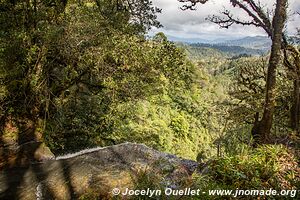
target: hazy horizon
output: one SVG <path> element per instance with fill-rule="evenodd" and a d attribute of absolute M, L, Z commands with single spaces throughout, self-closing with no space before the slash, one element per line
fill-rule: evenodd
<path fill-rule="evenodd" d="M 225 37 L 209 38 L 204 38 L 198 37 L 190 38 L 186 37 L 174 36 L 168 34 L 163 31 L 157 31 L 160 32 L 164 32 L 164 33 L 168 38 L 168 40 L 176 42 L 191 43 L 203 43 L 218 44 L 229 41 L 233 41 L 242 40 L 249 37 L 254 39 L 254 40 L 258 38 L 256 37 L 263 37 L 263 39 L 268 40 L 269 37 L 266 35 L 262 35 L 244 36 L 242 35 L 238 37 Z M 151 32 L 149 35 L 150 37 L 154 36 L 157 32 Z"/>

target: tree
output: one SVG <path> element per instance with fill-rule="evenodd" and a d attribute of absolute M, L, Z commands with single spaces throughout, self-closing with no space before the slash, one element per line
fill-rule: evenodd
<path fill-rule="evenodd" d="M 287 70 L 289 73 L 289 78 L 294 81 L 293 82 L 293 90 L 291 95 L 292 97 L 291 103 L 292 105 L 290 109 L 290 127 L 293 131 L 299 135 L 300 133 L 300 53 L 299 48 L 292 43 L 288 43 L 288 37 L 285 35 L 283 35 L 283 39 L 284 53 L 284 64 L 287 68 Z M 298 32 L 294 38 L 294 42 L 299 43 L 299 36 L 300 31 L 298 28 L 297 31 Z M 297 14 L 300 15 L 299 11 Z"/>
<path fill-rule="evenodd" d="M 32 139 L 34 133 L 41 119 L 45 117 L 48 109 L 49 101 L 44 100 L 49 97 L 49 83 L 51 79 L 48 66 L 45 62 L 47 59 L 45 56 L 48 50 L 46 43 L 49 42 L 50 35 L 54 36 L 52 39 L 60 33 L 56 25 L 60 20 L 60 16 L 65 7 L 65 1 L 51 1 L 51 3 L 44 1 L 9 1 L 5 0 L 0 2 L 0 10 L 1 14 L 0 21 L 1 27 L 0 36 L 1 54 L 0 59 L 1 81 L 1 85 L 4 89 L 4 94 L 0 101 L 0 105 L 3 109 L 0 115 L 2 124 L 2 128 L 6 122 L 14 124 L 20 131 L 19 142 L 24 142 L 22 138 L 25 140 Z"/>
<path fill-rule="evenodd" d="M 119 58 L 111 58 L 108 52 L 114 42 L 131 36 L 137 36 L 140 43 L 144 41 L 144 33 L 152 26 L 160 26 L 155 16 L 159 9 L 153 7 L 151 1 L 131 0 L 126 0 L 58 1 L 45 1 L 41 0 L 29 1 L 13 1 L 5 0 L 0 2 L 0 22 L 1 26 L 0 35 L 0 78 L 1 90 L 0 105 L 1 129 L 8 122 L 19 128 L 19 133 L 26 132 L 20 135 L 30 135 L 30 140 L 38 129 L 42 136 L 47 120 L 51 118 L 57 110 L 56 100 L 70 94 L 74 99 L 77 95 L 72 91 L 84 90 L 94 94 L 98 93 L 104 88 L 103 83 L 108 76 L 117 76 L 114 69 L 122 66 L 119 62 Z M 147 71 L 140 76 L 143 80 L 147 78 Z M 92 59 L 98 56 L 97 60 Z"/>
<path fill-rule="evenodd" d="M 290 109 L 290 125 L 291 129 L 297 133 L 299 136 L 300 132 L 300 125 L 299 127 L 300 121 L 300 52 L 298 48 L 285 42 L 284 57 L 284 63 L 288 70 L 290 79 L 293 80 L 293 90 L 291 95 L 292 97 L 292 105 Z"/>
<path fill-rule="evenodd" d="M 240 20 L 239 18 L 234 17 L 232 13 L 228 10 L 224 10 L 222 13 L 225 17 L 213 16 L 209 17 L 210 21 L 211 21 L 219 25 L 223 28 L 229 28 L 231 25 L 236 24 L 247 26 L 252 25 L 264 29 L 265 31 L 272 40 L 271 56 L 270 56 L 268 68 L 267 73 L 267 77 L 265 93 L 264 111 L 261 120 L 255 120 L 256 123 L 254 125 L 252 131 L 253 136 L 259 136 L 260 140 L 258 141 L 266 143 L 269 142 L 272 124 L 275 105 L 276 87 L 276 73 L 277 67 L 280 63 L 282 59 L 281 52 L 282 47 L 284 26 L 286 21 L 287 15 L 286 13 L 288 0 L 276 0 L 276 8 L 271 20 L 268 14 L 261 5 L 253 0 L 230 0 L 231 6 L 239 8 L 243 11 L 251 18 L 247 21 Z M 195 9 L 196 3 L 206 3 L 208 0 L 179 0 L 180 2 L 189 3 L 182 8 L 184 9 Z"/>

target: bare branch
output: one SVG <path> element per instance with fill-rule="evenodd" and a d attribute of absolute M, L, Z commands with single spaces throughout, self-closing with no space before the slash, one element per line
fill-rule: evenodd
<path fill-rule="evenodd" d="M 259 27 L 263 28 L 270 37 L 272 37 L 272 33 L 271 22 L 263 11 L 261 7 L 262 6 L 257 5 L 253 0 L 241 0 L 243 1 L 235 0 L 230 0 L 231 3 L 233 7 L 235 7 L 237 6 L 247 13 L 253 20 L 256 24 L 259 24 Z"/>
<path fill-rule="evenodd" d="M 265 28 L 264 29 L 271 38 L 272 36 L 272 24 L 270 18 L 268 16 L 263 10 L 261 5 L 257 5 L 253 0 L 248 0 L 248 3 L 251 7 L 254 12 L 258 14 L 259 17 L 263 23 L 261 24 L 265 25 L 261 28 Z"/>
<path fill-rule="evenodd" d="M 222 28 L 227 28 L 234 24 L 247 25 L 252 25 L 263 28 L 268 35 L 272 38 L 273 37 L 272 33 L 273 33 L 271 20 L 270 20 L 268 16 L 264 11 L 262 7 L 259 2 L 257 3 L 253 0 L 229 0 L 231 4 L 233 7 L 237 7 L 243 10 L 251 19 L 247 21 L 245 20 L 241 20 L 237 18 L 234 18 L 230 11 L 226 10 L 221 13 L 225 16 L 223 18 L 218 16 L 213 15 L 212 17 L 208 17 L 207 19 L 217 24 Z M 199 3 L 205 4 L 208 0 L 178 0 L 178 1 L 186 4 L 181 7 L 182 10 L 196 10 L 195 6 Z"/>
<path fill-rule="evenodd" d="M 248 25 L 246 26 L 253 25 L 259 27 L 261 27 L 261 24 L 257 23 L 255 20 L 249 21 L 241 20 L 238 18 L 234 18 L 230 11 L 228 10 L 224 10 L 224 11 L 220 13 L 226 17 L 224 17 L 222 18 L 218 16 L 214 15 L 210 17 L 206 18 L 209 20 L 214 23 L 218 24 L 221 28 L 228 28 L 232 25 L 235 24 L 244 25 L 242 26 Z"/>

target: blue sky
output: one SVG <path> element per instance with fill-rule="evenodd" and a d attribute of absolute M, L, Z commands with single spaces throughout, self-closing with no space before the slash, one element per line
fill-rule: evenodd
<path fill-rule="evenodd" d="M 162 9 L 162 13 L 158 16 L 160 21 L 164 27 L 158 30 L 152 29 L 151 34 L 161 31 L 171 36 L 185 38 L 201 38 L 210 40 L 219 39 L 230 39 L 239 38 L 247 36 L 266 35 L 261 29 L 251 26 L 241 26 L 235 25 L 228 29 L 220 29 L 219 26 L 204 19 L 209 15 L 217 14 L 225 8 L 231 10 L 233 14 L 243 19 L 247 19 L 247 15 L 240 10 L 232 8 L 229 4 L 229 0 L 210 0 L 207 4 L 198 6 L 196 11 L 183 11 L 179 9 L 182 4 L 176 0 L 152 0 L 154 5 Z M 287 25 L 287 31 L 291 34 L 295 33 L 296 27 L 300 27 L 300 16 L 295 14 L 296 10 L 300 12 L 300 0 L 289 0 L 289 11 L 288 9 L 289 19 Z M 260 0 L 261 4 L 265 6 L 266 10 L 273 11 L 276 0 Z"/>

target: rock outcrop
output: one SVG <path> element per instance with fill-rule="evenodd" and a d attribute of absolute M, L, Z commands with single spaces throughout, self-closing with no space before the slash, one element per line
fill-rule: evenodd
<path fill-rule="evenodd" d="M 141 144 L 125 143 L 122 144 L 101 148 L 88 149 L 80 152 L 57 157 L 41 163 L 36 163 L 26 167 L 17 167 L 5 170 L 0 173 L 0 199 L 20 199 L 24 200 L 43 199 L 47 200 L 54 199 L 112 199 L 112 188 L 119 188 L 122 192 L 126 188 L 133 189 L 140 186 L 148 181 L 152 184 L 158 183 L 166 187 L 178 187 L 188 183 L 190 181 L 191 175 L 198 167 L 198 163 L 190 160 L 185 160 L 172 155 L 160 152 Z"/>

